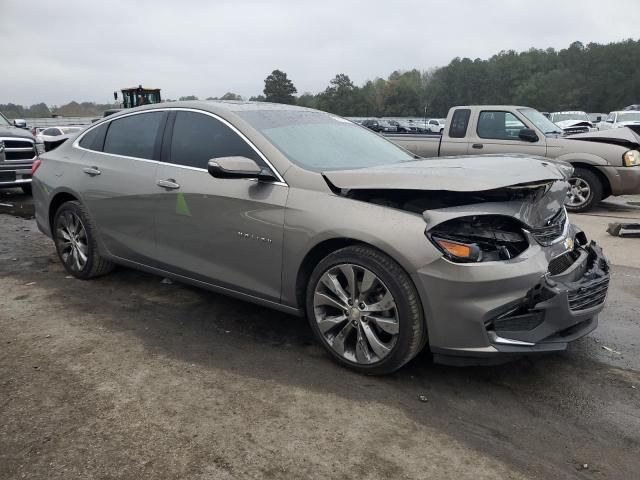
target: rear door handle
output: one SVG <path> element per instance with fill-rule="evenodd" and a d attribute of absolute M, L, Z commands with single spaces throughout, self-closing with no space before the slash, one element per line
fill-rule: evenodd
<path fill-rule="evenodd" d="M 91 176 L 96 176 L 101 174 L 101 170 L 94 166 L 90 167 L 83 168 L 83 172 Z"/>
<path fill-rule="evenodd" d="M 483 148 L 483 144 L 475 143 L 476 144 L 472 144 L 472 148 L 477 149 L 481 149 Z"/>
<path fill-rule="evenodd" d="M 156 182 L 158 186 L 168 189 L 180 189 L 180 184 L 176 183 L 174 179 L 167 179 L 165 180 L 159 180 Z"/>

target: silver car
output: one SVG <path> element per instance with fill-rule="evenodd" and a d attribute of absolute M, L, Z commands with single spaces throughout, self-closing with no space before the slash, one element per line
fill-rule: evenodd
<path fill-rule="evenodd" d="M 502 360 L 516 355 L 563 350 L 569 343 L 593 330 L 604 304 L 609 280 L 609 266 L 599 247 L 569 222 L 563 205 L 571 166 L 531 156 L 482 156 L 422 160 L 363 127 L 333 115 L 309 109 L 264 103 L 220 102 L 177 102 L 141 107 L 105 118 L 71 141 L 44 155 L 35 167 L 34 190 L 37 223 L 41 231 L 52 238 L 67 272 L 84 280 L 111 272 L 115 264 L 144 270 L 308 318 L 315 336 L 335 360 L 359 372 L 380 374 L 395 371 L 428 346 L 436 361 L 455 364 Z"/>

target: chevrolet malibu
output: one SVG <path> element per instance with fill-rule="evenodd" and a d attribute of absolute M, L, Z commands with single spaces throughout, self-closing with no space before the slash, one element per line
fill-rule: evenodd
<path fill-rule="evenodd" d="M 572 167 L 540 157 L 520 156 L 452 157 L 433 160 L 420 159 L 369 130 L 336 116 L 315 110 L 266 103 L 180 102 L 140 107 L 106 118 L 36 161 L 33 187 L 38 228 L 52 239 L 65 269 L 80 280 L 108 274 L 118 264 L 162 275 L 307 318 L 318 341 L 336 361 L 362 373 L 381 374 L 397 370 L 427 346 L 437 362 L 456 364 L 500 361 L 518 355 L 562 350 L 595 328 L 607 294 L 610 268 L 599 247 L 569 221 L 563 204 Z"/>

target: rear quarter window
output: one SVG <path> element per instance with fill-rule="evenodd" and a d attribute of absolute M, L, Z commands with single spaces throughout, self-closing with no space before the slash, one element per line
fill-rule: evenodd
<path fill-rule="evenodd" d="M 104 142 L 105 135 L 108 127 L 108 123 L 104 123 L 88 131 L 81 139 L 78 144 L 80 147 L 91 150 L 98 151 L 102 151 Z"/>

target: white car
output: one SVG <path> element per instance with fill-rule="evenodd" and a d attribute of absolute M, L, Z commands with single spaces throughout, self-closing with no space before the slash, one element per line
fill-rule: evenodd
<path fill-rule="evenodd" d="M 430 119 L 427 123 L 427 128 L 429 132 L 434 133 L 442 133 L 444 129 L 446 119 Z"/>
<path fill-rule="evenodd" d="M 549 119 L 563 130 L 566 135 L 581 133 L 587 133 L 591 131 L 595 131 L 596 129 L 593 123 L 585 111 L 563 111 L 561 112 L 555 112 L 551 113 Z"/>
<path fill-rule="evenodd" d="M 609 129 L 629 126 L 640 125 L 640 111 L 634 111 L 630 110 L 628 111 L 617 111 L 611 112 L 605 121 L 601 124 L 600 129 Z"/>
<path fill-rule="evenodd" d="M 70 127 L 63 126 L 59 127 L 49 127 L 42 130 L 38 133 L 36 135 L 37 140 L 42 143 L 47 142 L 55 142 L 71 135 L 78 133 L 83 130 L 83 127 Z"/>
<path fill-rule="evenodd" d="M 78 126 L 63 126 L 59 127 L 49 127 L 42 129 L 36 127 L 36 146 L 39 153 L 41 153 L 52 150 L 63 143 L 68 139 L 76 135 L 85 129 L 84 127 Z"/>

